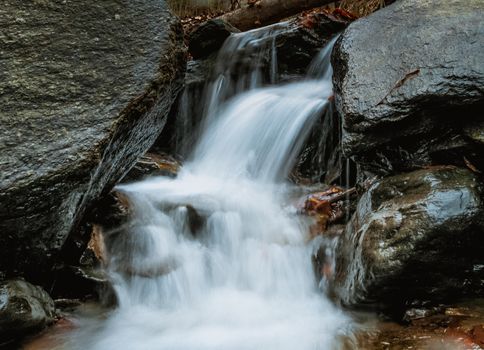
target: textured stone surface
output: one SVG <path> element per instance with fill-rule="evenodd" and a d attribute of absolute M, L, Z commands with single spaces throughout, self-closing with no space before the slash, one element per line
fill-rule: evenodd
<path fill-rule="evenodd" d="M 484 2 L 477 0 L 409 0 L 399 1 L 369 16 L 351 24 L 336 45 L 333 60 L 335 71 L 334 77 L 337 109 L 344 119 L 343 145 L 346 154 L 355 156 L 358 162 L 368 167 L 389 172 L 431 163 L 441 163 L 450 158 L 462 160 L 462 155 L 476 151 L 474 143 L 468 141 L 463 134 L 462 128 L 467 124 L 484 119 L 484 56 L 482 14 L 484 10 Z M 480 148 L 477 153 L 484 154 Z"/>
<path fill-rule="evenodd" d="M 63 244 L 70 231 L 92 200 L 115 183 L 151 145 L 163 127 L 166 115 L 180 86 L 179 77 L 184 68 L 185 56 L 180 23 L 169 11 L 163 0 L 114 0 L 71 2 L 56 0 L 4 0 L 0 9 L 0 249 L 0 270 L 8 274 L 27 272 L 35 281 L 51 258 Z"/>
<path fill-rule="evenodd" d="M 374 184 L 359 200 L 356 211 L 339 242 L 337 249 L 336 274 L 333 287 L 337 295 L 347 304 L 362 303 L 378 303 L 384 307 L 396 309 L 409 307 L 412 303 L 430 301 L 434 303 L 451 300 L 456 297 L 481 293 L 483 289 L 484 273 L 484 215 L 483 188 L 476 176 L 468 170 L 451 167 L 437 167 L 386 178 Z"/>
<path fill-rule="evenodd" d="M 43 328 L 54 321 L 55 313 L 54 303 L 46 291 L 23 280 L 18 279 L 16 280 L 10 280 L 0 283 L 0 341 L 4 341 L 17 336 L 24 336 L 29 332 Z"/>

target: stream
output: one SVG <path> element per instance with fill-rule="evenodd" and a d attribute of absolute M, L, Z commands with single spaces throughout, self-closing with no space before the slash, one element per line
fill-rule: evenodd
<path fill-rule="evenodd" d="M 141 182 L 118 186 L 117 190 L 128 196 L 136 217 L 125 229 L 106 235 L 109 257 L 108 272 L 118 299 L 118 308 L 105 319 L 80 325 L 80 329 L 71 335 L 68 348 L 99 349 L 278 349 L 338 349 L 341 338 L 349 334 L 352 326 L 350 319 L 327 299 L 319 288 L 310 260 L 315 248 L 309 241 L 308 224 L 302 221 L 290 203 L 294 188 L 286 179 L 316 118 L 324 111 L 332 94 L 331 69 L 329 61 L 334 39 L 315 60 L 307 80 L 278 86 L 263 87 L 257 67 L 249 74 L 234 82 L 229 81 L 230 69 L 222 70 L 206 102 L 206 114 L 200 139 L 176 178 L 155 177 Z M 220 54 L 218 66 L 223 66 L 230 54 L 240 48 L 252 47 L 252 52 L 269 41 L 271 33 L 255 31 L 230 36 Z M 235 95 L 227 100 L 227 91 Z"/>
<path fill-rule="evenodd" d="M 275 25 L 231 35 L 220 50 L 211 76 L 199 101 L 191 100 L 186 92 L 181 96 L 175 123 L 176 151 L 186 157 L 176 176 L 153 176 L 139 182 L 123 183 L 114 188 L 129 210 L 129 221 L 121 226 L 104 230 L 104 273 L 108 277 L 117 306 L 88 301 L 73 309 L 65 308 L 62 317 L 54 326 L 23 344 L 22 350 L 124 349 L 129 350 L 297 350 L 482 349 L 477 343 L 483 339 L 484 299 L 472 299 L 456 304 L 406 310 L 404 322 L 398 323 L 375 314 L 374 310 L 343 310 L 327 296 L 328 287 L 335 277 L 337 235 L 314 235 L 315 222 L 301 213 L 300 203 L 313 189 L 289 181 L 313 128 L 321 131 L 320 142 L 338 142 L 330 137 L 334 124 L 316 124 L 328 115 L 333 92 L 330 58 L 337 35 L 315 57 L 304 79 L 288 83 L 278 83 L 276 39 L 282 27 Z M 354 264 L 347 268 L 348 273 L 356 274 L 362 269 Z M 343 171 L 348 185 L 350 167 L 348 163 Z M 321 280 L 314 271 L 320 269 Z M 344 291 L 350 291 L 355 287 L 347 286 Z"/>

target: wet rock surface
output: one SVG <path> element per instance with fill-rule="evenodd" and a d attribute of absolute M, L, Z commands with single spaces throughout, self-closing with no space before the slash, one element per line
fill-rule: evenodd
<path fill-rule="evenodd" d="M 18 279 L 16 280 L 8 280 L 0 283 L 0 342 L 5 342 L 19 336 L 25 336 L 27 333 L 38 330 L 54 322 L 55 314 L 55 308 L 54 303 L 46 291 L 23 280 Z"/>
<path fill-rule="evenodd" d="M 478 178 L 469 170 L 450 167 L 436 167 L 386 178 L 375 183 L 359 200 L 355 213 L 345 230 L 336 249 L 336 274 L 332 283 L 333 292 L 347 305 L 372 305 L 396 314 L 402 313 L 405 308 L 432 303 L 444 302 L 468 295 L 478 295 L 483 292 L 484 269 L 483 210 L 483 190 Z"/>
<path fill-rule="evenodd" d="M 189 37 L 189 43 L 188 48 L 190 53 L 194 59 L 200 59 L 208 56 L 219 49 L 223 44 L 226 38 L 233 33 L 241 32 L 239 30 L 228 23 L 220 19 L 211 19 L 201 25 L 192 32 Z"/>
<path fill-rule="evenodd" d="M 0 270 L 8 275 L 27 274 L 33 281 L 42 279 L 41 273 L 46 270 L 72 230 L 92 201 L 118 181 L 135 162 L 152 144 L 164 126 L 165 118 L 180 87 L 185 55 L 181 27 L 178 20 L 169 11 L 164 1 L 141 0 L 131 1 L 97 1 L 77 2 L 5 0 L 0 11 L 0 25 L 3 29 L 0 38 L 2 49 L 0 92 L 0 155 Z"/>
<path fill-rule="evenodd" d="M 484 57 L 484 49 L 480 39 L 484 35 L 481 14 L 484 9 L 484 2 L 477 0 L 454 0 L 442 2 L 430 0 L 397 1 L 396 3 L 351 24 L 336 45 L 333 56 L 334 76 L 337 109 L 344 119 L 343 147 L 346 154 L 353 156 L 364 168 L 381 173 L 393 173 L 429 164 L 449 164 L 464 165 L 463 156 L 475 164 L 484 163 L 484 151 L 478 137 L 466 127 L 483 121 L 484 115 L 484 65 L 480 57 Z"/>

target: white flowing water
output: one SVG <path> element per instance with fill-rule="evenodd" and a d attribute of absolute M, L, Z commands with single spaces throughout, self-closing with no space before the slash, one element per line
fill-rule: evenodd
<path fill-rule="evenodd" d="M 308 240 L 308 227 L 299 218 L 290 203 L 291 187 L 285 180 L 313 122 L 324 110 L 332 93 L 331 78 L 328 56 L 332 50 L 328 47 L 317 63 L 326 62 L 325 69 L 314 70 L 320 78 L 275 87 L 257 88 L 238 95 L 213 110 L 213 114 L 190 158 L 175 179 L 157 178 L 118 187 L 130 200 L 136 218 L 123 230 L 107 237 L 110 259 L 108 268 L 119 302 L 118 308 L 105 319 L 84 333 L 89 335 L 75 341 L 82 349 L 251 350 L 328 350 L 341 348 L 341 339 L 350 329 L 350 320 L 325 297 L 318 287 L 311 261 L 314 248 Z"/>

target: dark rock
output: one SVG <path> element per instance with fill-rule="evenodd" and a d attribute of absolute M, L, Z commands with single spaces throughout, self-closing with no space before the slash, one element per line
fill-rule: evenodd
<path fill-rule="evenodd" d="M 56 271 L 57 280 L 51 293 L 53 297 L 58 298 L 89 300 L 101 300 L 107 295 L 112 294 L 112 288 L 111 283 L 107 275 L 100 267 L 82 266 L 64 266 Z"/>
<path fill-rule="evenodd" d="M 337 19 L 324 13 L 316 13 L 311 15 L 310 21 L 308 18 L 299 18 L 284 23 L 285 27 L 281 32 L 276 39 L 277 62 L 280 81 L 287 81 L 306 75 L 310 64 L 323 47 L 336 35 L 343 31 L 349 25 L 348 21 Z"/>
<path fill-rule="evenodd" d="M 77 237 L 77 234 L 69 240 L 70 245 L 66 245 L 61 253 L 60 262 L 54 266 L 55 279 L 49 293 L 56 299 L 68 299 L 93 300 L 110 303 L 114 298 L 113 290 L 105 268 L 107 260 L 104 238 L 103 229 L 99 223 L 90 223 L 84 227 L 85 231 L 91 230 L 90 235 L 84 234 L 90 237 L 87 247 L 82 241 L 86 237 Z M 98 207 L 85 216 L 87 220 L 102 221 L 111 228 L 124 224 L 129 219 L 129 209 L 122 204 L 123 199 L 120 193 L 112 192 L 108 195 L 104 196 L 102 200 L 97 201 Z M 80 240 L 80 244 L 74 245 L 74 238 Z"/>
<path fill-rule="evenodd" d="M 220 19 L 212 19 L 198 26 L 189 36 L 189 43 L 188 47 L 190 53 L 194 59 L 198 59 L 206 57 L 215 52 L 222 46 L 226 38 L 233 33 L 241 32 L 239 30 L 228 23 Z"/>
<path fill-rule="evenodd" d="M 481 58 L 484 54 L 484 46 L 480 43 L 484 33 L 481 14 L 484 9 L 484 2 L 477 0 L 453 0 L 444 2 L 432 0 L 399 1 L 369 16 L 351 24 L 337 43 L 333 54 L 334 76 L 337 110 L 342 115 L 344 124 L 343 145 L 345 154 L 353 157 L 365 168 L 381 173 L 388 173 L 412 169 L 429 164 L 452 164 L 463 165 L 462 157 L 467 154 L 477 152 L 476 161 L 484 159 L 484 152 L 481 148 L 476 151 L 476 145 L 465 138 L 467 125 L 484 120 L 484 65 Z"/>
<path fill-rule="evenodd" d="M 298 162 L 295 171 L 299 178 L 306 179 L 313 183 L 318 182 L 329 184 L 335 184 L 347 187 L 353 187 L 356 182 L 355 176 L 359 173 L 355 168 L 354 162 L 347 158 L 344 158 L 341 151 L 341 127 L 340 118 L 334 107 L 334 101 L 330 101 L 325 112 L 316 122 L 313 126 L 304 148 L 298 158 Z"/>
<path fill-rule="evenodd" d="M 207 217 L 201 215 L 194 207 L 190 205 L 186 205 L 185 208 L 186 208 L 187 222 L 189 230 L 192 235 L 196 235 L 200 230 L 201 228 L 205 226 Z"/>
<path fill-rule="evenodd" d="M 57 297 L 65 297 L 67 292 L 69 292 L 69 283 L 64 282 L 74 279 L 78 280 L 77 276 L 73 276 L 71 267 L 75 267 L 92 269 L 104 266 L 107 261 L 105 242 L 105 232 L 115 232 L 122 231 L 129 223 L 133 218 L 133 209 L 130 201 L 126 195 L 119 191 L 112 191 L 97 200 L 86 214 L 81 229 L 74 232 L 61 251 L 60 262 L 55 267 L 58 276 L 54 295 Z M 93 290 L 90 285 L 82 289 L 90 294 Z M 78 294 L 77 297 L 83 296 Z"/>
<path fill-rule="evenodd" d="M 100 194 L 109 190 L 151 145 L 162 130 L 167 114 L 180 86 L 185 57 L 181 26 L 163 1 L 156 0 L 63 2 L 50 0 L 34 1 L 7 0 L 2 2 L 0 17 L 2 57 L 0 64 L 0 123 L 2 127 L 0 131 L 0 269 L 9 275 L 26 274 L 34 281 L 42 280 L 54 257 L 82 217 L 85 210 Z"/>
<path fill-rule="evenodd" d="M 5 341 L 20 336 L 24 336 L 29 333 L 40 329 L 54 322 L 55 314 L 55 308 L 54 303 L 46 291 L 23 280 L 18 279 L 16 280 L 10 280 L 0 283 L 0 341 Z"/>
<path fill-rule="evenodd" d="M 417 307 L 429 300 L 433 303 L 444 302 L 463 296 L 483 293 L 484 270 L 478 267 L 484 266 L 484 224 L 484 215 L 483 189 L 475 175 L 468 170 L 451 167 L 435 167 L 383 179 L 372 185 L 359 201 L 356 211 L 337 246 L 336 276 L 333 282 L 333 291 L 346 304 L 376 304 L 384 309 L 400 312 L 409 307 Z"/>
<path fill-rule="evenodd" d="M 92 224 L 99 225 L 104 229 L 115 229 L 128 223 L 133 218 L 133 214 L 131 204 L 127 196 L 121 192 L 117 191 L 113 191 L 102 197 L 96 204 L 87 218 Z M 93 229 L 93 233 L 95 229 L 94 226 Z"/>
<path fill-rule="evenodd" d="M 205 101 L 207 90 L 205 87 L 210 80 L 215 65 L 216 53 L 203 59 L 188 61 L 184 82 L 184 89 L 179 95 L 170 112 L 167 124 L 163 131 L 156 141 L 152 149 L 154 153 L 164 152 L 168 152 L 179 155 L 186 155 L 198 138 L 198 127 L 204 113 L 203 102 Z"/>

